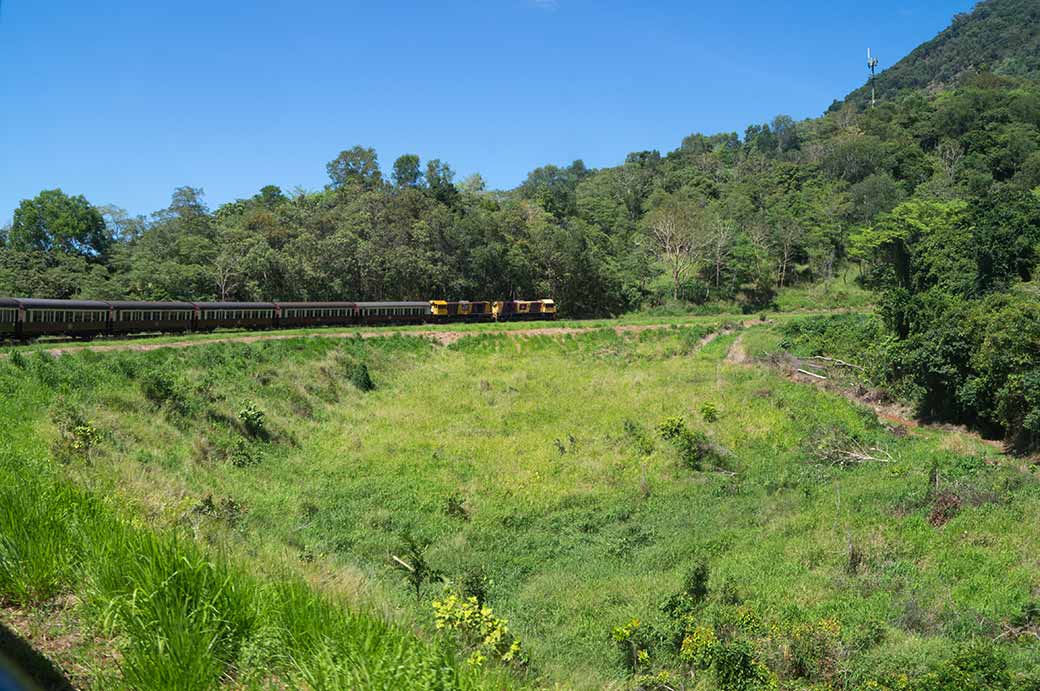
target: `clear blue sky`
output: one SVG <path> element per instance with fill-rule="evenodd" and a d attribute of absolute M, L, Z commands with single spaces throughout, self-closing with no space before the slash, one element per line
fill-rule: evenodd
<path fill-rule="evenodd" d="M 800 118 L 819 115 L 835 99 L 864 83 L 866 47 L 871 46 L 887 66 L 947 26 L 954 13 L 971 9 L 971 0 L 874 0 L 594 2 L 590 0 L 492 0 L 465 2 L 355 2 L 328 0 L 182 0 L 164 3 L 135 0 L 2 0 L 0 19 L 0 224 L 8 222 L 19 200 L 54 187 L 138 214 L 165 207 L 175 186 L 203 187 L 210 206 L 253 194 L 264 184 L 317 189 L 326 183 L 325 163 L 354 143 L 376 147 L 385 173 L 402 152 L 448 161 L 461 177 L 479 171 L 496 188 L 514 187 L 536 166 L 581 158 L 592 168 L 616 164 L 631 150 L 673 150 L 689 132 L 737 131 L 782 112 Z"/>

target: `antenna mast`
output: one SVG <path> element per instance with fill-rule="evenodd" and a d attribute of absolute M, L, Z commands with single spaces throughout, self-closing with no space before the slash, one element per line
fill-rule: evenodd
<path fill-rule="evenodd" d="M 876 107 L 875 73 L 875 70 L 878 65 L 878 59 L 876 56 L 872 57 L 870 47 L 867 50 L 867 65 L 871 73 L 871 107 Z"/>

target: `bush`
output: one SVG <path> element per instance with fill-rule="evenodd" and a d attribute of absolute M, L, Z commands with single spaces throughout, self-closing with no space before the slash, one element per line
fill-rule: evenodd
<path fill-rule="evenodd" d="M 144 397 L 158 407 L 165 406 L 172 412 L 183 415 L 188 413 L 190 408 L 189 401 L 184 391 L 172 374 L 162 369 L 153 369 L 142 376 L 140 380 L 140 387 Z"/>
<path fill-rule="evenodd" d="M 456 643 L 469 652 L 468 663 L 479 667 L 488 659 L 520 668 L 526 664 L 526 654 L 520 642 L 509 629 L 507 620 L 496 617 L 490 607 L 480 604 L 475 596 L 465 598 L 449 591 L 445 598 L 433 602 L 434 615 L 436 628 L 452 637 Z"/>
<path fill-rule="evenodd" d="M 350 380 L 357 389 L 363 392 L 368 392 L 375 389 L 375 385 L 371 378 L 366 363 L 358 363 L 351 367 L 349 374 Z"/>
<path fill-rule="evenodd" d="M 709 590 L 708 585 L 710 574 L 710 569 L 708 563 L 702 560 L 697 562 L 686 575 L 681 590 L 667 598 L 660 606 L 661 611 L 667 615 L 673 624 L 673 631 L 678 633 L 677 643 L 681 640 L 698 609 L 703 605 L 708 596 Z"/>
<path fill-rule="evenodd" d="M 238 418 L 242 424 L 246 432 L 251 436 L 259 438 L 266 438 L 267 434 L 266 427 L 266 416 L 264 412 L 256 406 L 254 402 L 249 402 L 245 407 L 238 412 Z"/>
<path fill-rule="evenodd" d="M 719 418 L 719 412 L 717 406 L 711 402 L 706 402 L 701 405 L 700 412 L 703 420 L 708 423 L 715 423 Z"/>
<path fill-rule="evenodd" d="M 620 654 L 621 663 L 626 672 L 630 674 L 637 674 L 649 670 L 651 660 L 650 655 L 651 644 L 639 619 L 632 619 L 625 625 L 614 627 L 611 632 L 611 638 L 615 643 Z"/>
<path fill-rule="evenodd" d="M 716 465 L 721 459 L 721 453 L 703 432 L 689 430 L 683 417 L 670 417 L 661 422 L 657 429 L 661 436 L 675 447 L 679 454 L 680 460 L 685 466 L 693 470 L 701 470 L 706 461 Z"/>
<path fill-rule="evenodd" d="M 704 671 L 710 670 L 713 674 L 717 687 L 723 691 L 757 691 L 777 688 L 776 680 L 765 665 L 757 659 L 750 643 L 741 639 L 722 641 L 711 626 L 699 626 L 684 639 L 679 658 L 696 669 Z"/>
<path fill-rule="evenodd" d="M 154 369 L 144 374 L 140 381 L 140 386 L 142 393 L 148 400 L 157 405 L 161 405 L 175 397 L 176 393 L 175 382 L 172 376 L 164 370 L 158 369 Z"/>
<path fill-rule="evenodd" d="M 487 601 L 489 593 L 493 583 L 483 568 L 479 566 L 472 566 L 465 569 L 458 581 L 458 590 L 460 595 L 466 598 L 476 598 L 479 605 L 483 606 Z"/>
<path fill-rule="evenodd" d="M 245 439 L 235 439 L 227 453 L 227 459 L 233 466 L 241 468 L 252 466 L 258 464 L 261 457 L 250 445 Z"/>
<path fill-rule="evenodd" d="M 650 456 L 654 451 L 654 442 L 639 423 L 631 419 L 625 419 L 623 423 L 624 434 L 634 442 L 641 456 Z"/>
<path fill-rule="evenodd" d="M 427 583 L 444 578 L 441 572 L 433 568 L 426 558 L 426 553 L 430 545 L 429 541 L 418 538 L 407 530 L 402 535 L 402 552 L 403 556 L 391 555 L 391 565 L 403 574 L 405 579 L 415 594 L 417 603 L 421 601 L 423 588 Z"/>

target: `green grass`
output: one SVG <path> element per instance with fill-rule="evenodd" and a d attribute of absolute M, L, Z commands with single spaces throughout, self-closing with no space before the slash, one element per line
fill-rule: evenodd
<path fill-rule="evenodd" d="M 776 302 L 777 310 L 786 313 L 800 311 L 835 310 L 867 310 L 873 305 L 875 297 L 872 292 L 863 288 L 856 283 L 853 270 L 849 270 L 844 276 L 804 286 L 787 287 L 778 291 Z"/>
<path fill-rule="evenodd" d="M 125 388 L 126 378 L 106 371 L 99 356 L 86 354 L 59 362 L 38 355 L 22 367 L 12 364 L 0 366 L 0 390 L 4 395 L 0 418 L 0 604 L 24 608 L 43 607 L 57 598 L 73 598 L 79 625 L 106 639 L 119 651 L 117 666 L 99 668 L 91 685 L 98 688 L 177 689 L 299 687 L 317 689 L 367 688 L 498 689 L 517 685 L 502 672 L 476 670 L 456 661 L 453 650 L 440 640 L 423 640 L 364 609 L 347 609 L 343 596 L 316 593 L 301 576 L 284 569 L 275 575 L 257 576 L 228 557 L 225 549 L 200 547 L 186 530 L 151 530 L 123 508 L 127 496 L 85 480 L 90 490 L 69 481 L 77 468 L 54 464 L 40 435 L 48 411 L 73 409 L 93 394 L 112 405 L 115 389 Z M 143 364 L 165 365 L 160 360 L 111 362 L 123 376 Z M 76 450 L 73 462 L 90 463 L 90 454 Z M 104 444 L 113 443 L 115 435 L 106 430 Z"/>
<path fill-rule="evenodd" d="M 56 348 L 66 349 L 87 349 L 92 345 L 132 346 L 149 344 L 196 343 L 225 340 L 242 336 L 327 336 L 331 334 L 406 334 L 420 332 L 457 332 L 466 333 L 497 332 L 557 328 L 581 328 L 596 329 L 618 326 L 665 325 L 689 323 L 714 323 L 721 317 L 740 319 L 739 310 L 729 314 L 710 311 L 709 316 L 693 314 L 678 318 L 669 315 L 633 314 L 614 319 L 562 319 L 554 321 L 530 321 L 430 324 L 393 326 L 337 326 L 261 331 L 238 329 L 220 329 L 213 332 L 154 335 L 145 334 L 131 337 L 101 337 L 85 342 L 49 337 L 40 339 L 24 345 L 8 345 L 0 348 L 0 354 L 19 352 L 25 353 Z"/>
<path fill-rule="evenodd" d="M 0 388 L 12 403 L 0 414 L 18 424 L 5 434 L 21 451 L 5 456 L 4 472 L 29 476 L 58 494 L 29 502 L 49 509 L 34 519 L 27 503 L 3 520 L 63 536 L 64 526 L 92 526 L 102 504 L 110 529 L 77 528 L 41 556 L 24 584 L 0 580 L 5 596 L 40 600 L 66 588 L 82 593 L 87 620 L 113 623 L 119 641 L 144 636 L 126 618 L 125 595 L 150 580 L 169 556 L 114 575 L 111 564 L 135 563 L 132 554 L 185 554 L 186 566 L 210 559 L 218 572 L 198 576 L 199 603 L 218 596 L 212 585 L 233 572 L 245 596 L 221 591 L 215 620 L 199 606 L 145 613 L 142 622 L 168 618 L 172 631 L 194 631 L 181 623 L 203 616 L 200 632 L 180 644 L 186 652 L 215 636 L 222 642 L 199 678 L 241 662 L 271 630 L 276 651 L 307 637 L 290 635 L 277 582 L 305 577 L 324 594 L 297 587 L 314 610 L 368 623 L 381 641 L 343 653 L 305 646 L 308 668 L 359 653 L 377 676 L 391 660 L 405 659 L 408 674 L 425 675 L 427 662 L 473 684 L 501 684 L 501 677 L 480 677 L 450 661 L 434 641 L 430 603 L 443 586 L 428 584 L 419 603 L 389 558 L 404 555 L 406 533 L 429 545 L 425 558 L 453 584 L 478 571 L 486 577 L 488 602 L 525 644 L 531 663 L 523 682 L 559 683 L 566 688 L 619 687 L 627 678 L 610 631 L 636 617 L 660 637 L 652 647 L 652 670 L 682 668 L 666 634 L 672 624 L 660 609 L 696 563 L 709 564 L 709 599 L 696 616 L 726 636 L 737 630 L 788 688 L 856 688 L 908 674 L 911 679 L 935 679 L 975 642 L 996 638 L 1027 609 L 1040 583 L 1035 567 L 1040 486 L 1031 475 L 965 435 L 927 430 L 899 437 L 842 398 L 782 379 L 766 369 L 723 362 L 735 334 L 698 346 L 714 324 L 701 318 L 675 328 L 620 334 L 605 329 L 575 336 L 511 338 L 477 332 L 445 349 L 419 339 L 306 339 L 146 352 L 81 353 L 53 360 L 36 355 L 0 365 Z M 688 469 L 654 428 L 676 415 L 719 447 L 725 472 Z M 808 634 L 836 630 L 817 657 L 840 665 L 840 673 L 797 672 L 788 663 Z M 1040 645 L 1011 637 L 994 649 L 1015 675 L 1040 667 Z M 86 452 L 65 447 L 55 425 L 74 417 L 97 428 L 101 440 Z M 822 448 L 834 438 L 877 451 L 878 461 L 838 467 Z M 944 525 L 932 525 L 936 486 L 963 499 Z M 754 327 L 740 336 L 748 351 L 777 342 L 770 327 Z M 365 362 L 377 388 L 365 394 L 348 381 L 356 363 Z M 239 416 L 249 406 L 263 412 L 263 433 L 249 432 Z M 121 535 L 111 552 L 76 548 L 110 533 Z M 150 403 L 142 392 L 158 371 L 170 385 Z M 697 673 L 699 688 L 717 688 L 717 673 Z M 285 667 L 295 684 L 319 673 Z M 328 600 L 351 603 L 351 616 L 328 606 Z M 76 519 L 69 522 L 55 507 L 71 505 Z M 419 640 L 401 632 L 400 625 L 425 631 Z M 718 411 L 717 421 L 703 419 L 706 402 Z M 371 622 L 373 610 L 392 625 Z M 50 461 L 49 447 L 67 464 Z"/>

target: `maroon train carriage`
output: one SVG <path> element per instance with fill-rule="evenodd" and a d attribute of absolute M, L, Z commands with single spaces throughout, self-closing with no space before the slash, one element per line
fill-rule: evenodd
<path fill-rule="evenodd" d="M 319 325 L 349 325 L 357 323 L 357 304 L 350 302 L 275 302 L 277 309 L 278 326 L 285 328 Z"/>
<path fill-rule="evenodd" d="M 156 332 L 182 332 L 192 330 L 195 316 L 195 307 L 194 303 L 178 302 L 160 302 L 116 301 L 110 303 L 112 310 L 112 325 L 111 332 L 115 334 Z"/>
<path fill-rule="evenodd" d="M 20 305 L 17 300 L 6 298 L 0 298 L 0 341 L 7 340 L 13 340 L 19 338 L 18 333 Z"/>
<path fill-rule="evenodd" d="M 360 324 L 417 324 L 428 321 L 431 311 L 430 303 L 426 301 L 404 301 L 400 302 L 356 302 Z"/>
<path fill-rule="evenodd" d="M 50 335 L 62 335 L 85 338 L 108 333 L 110 307 L 108 303 L 96 301 L 62 300 L 23 298 L 17 300 L 23 311 L 20 338 L 25 339 Z"/>
<path fill-rule="evenodd" d="M 268 329 L 276 327 L 276 307 L 274 303 L 214 302 L 195 303 L 196 311 L 195 331 L 211 331 L 218 328 Z"/>

